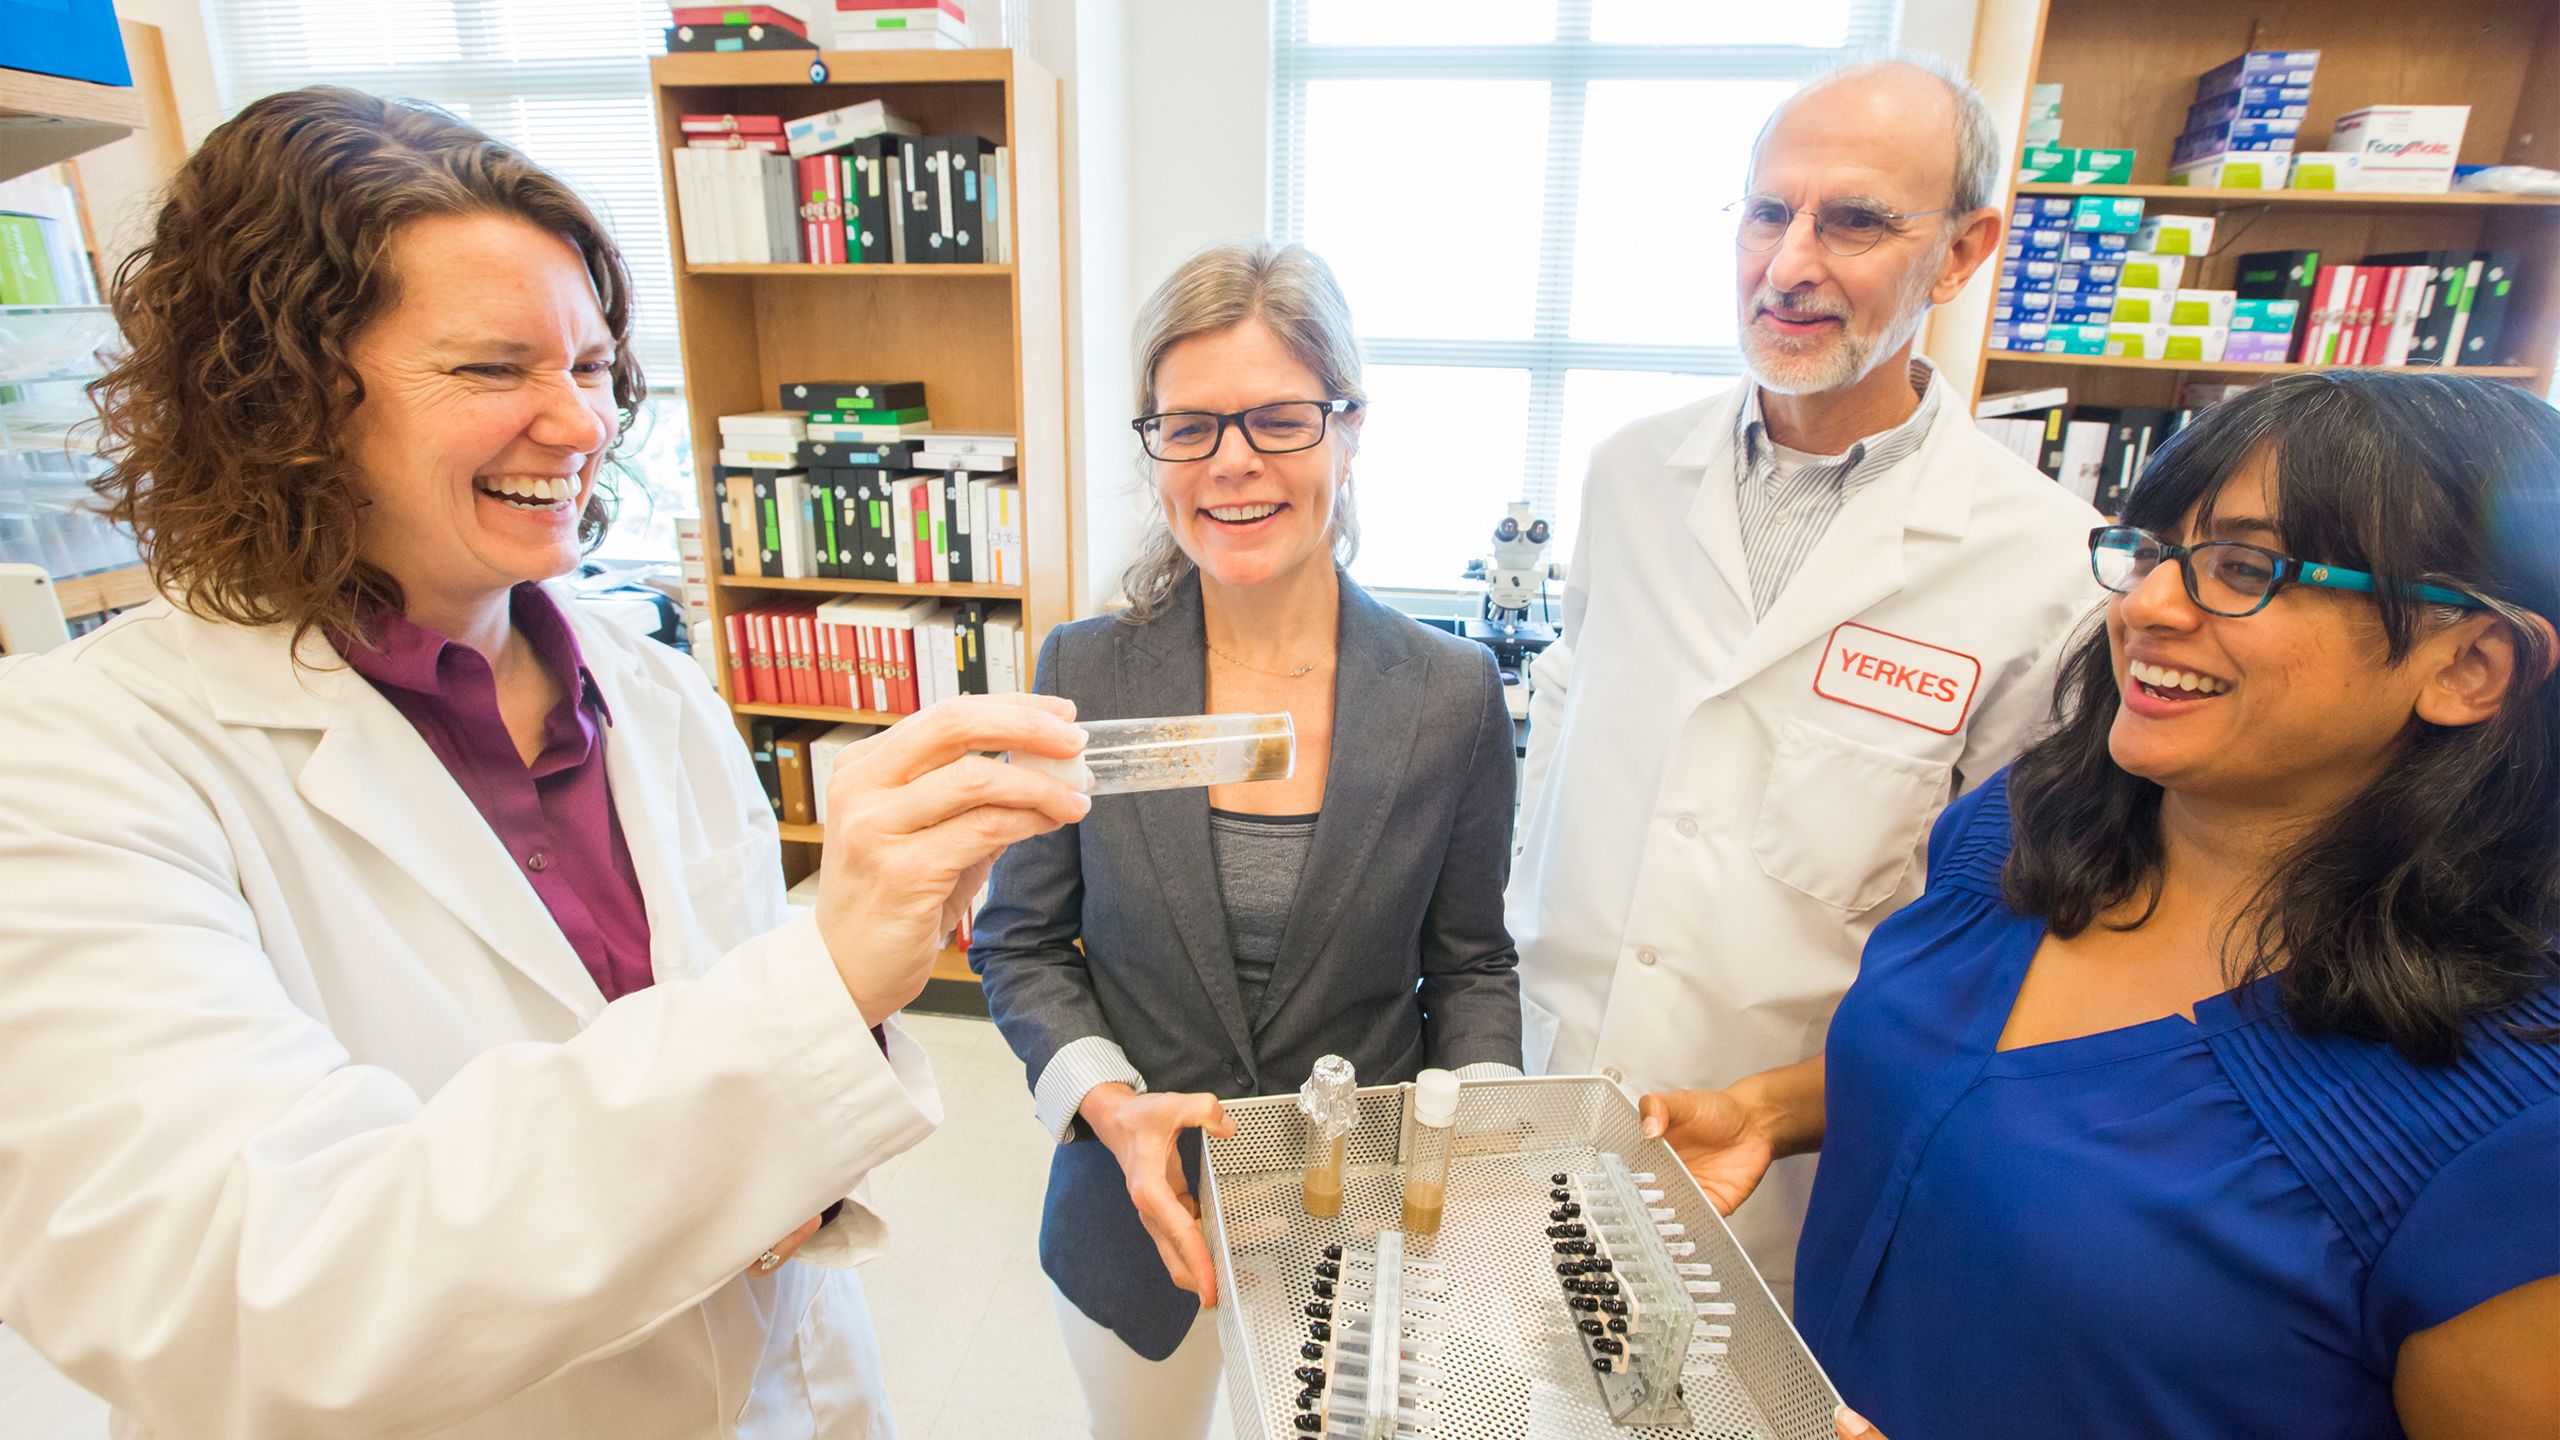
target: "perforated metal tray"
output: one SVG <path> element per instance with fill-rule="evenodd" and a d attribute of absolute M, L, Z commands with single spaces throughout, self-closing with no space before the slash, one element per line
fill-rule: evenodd
<path fill-rule="evenodd" d="M 1447 1265 L 1451 1280 L 1449 1329 L 1436 1362 L 1445 1373 L 1427 1440 L 1720 1437 L 1732 1440 L 1830 1440 L 1837 1394 L 1726 1227 L 1665 1143 L 1644 1138 L 1637 1110 L 1617 1087 L 1596 1076 L 1472 1082 L 1463 1087 L 1442 1231 L 1414 1252 Z M 1361 1090 L 1360 1122 L 1349 1138 L 1343 1210 L 1337 1219 L 1306 1216 L 1300 1197 L 1307 1131 L 1290 1095 L 1231 1101 L 1236 1135 L 1208 1142 L 1202 1196 L 1203 1219 L 1219 1276 L 1218 1319 L 1230 1405 L 1238 1440 L 1292 1440 L 1305 1304 L 1325 1244 L 1357 1244 L 1400 1222 L 1401 1184 L 1397 1163 L 1409 1085 Z M 1724 1299 L 1737 1306 L 1726 1356 L 1692 1361 L 1683 1381 L 1691 1425 L 1618 1428 L 1608 1419 L 1561 1302 L 1547 1228 L 1551 1173 L 1590 1169 L 1604 1150 L 1649 1173 L 1696 1249 L 1690 1260 L 1712 1265 Z"/>

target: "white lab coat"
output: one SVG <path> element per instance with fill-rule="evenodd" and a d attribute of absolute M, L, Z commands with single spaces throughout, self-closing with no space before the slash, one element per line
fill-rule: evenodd
<path fill-rule="evenodd" d="M 691 661 L 566 608 L 609 711 L 606 769 L 651 924 L 655 985 L 609 1005 L 496 837 L 408 721 L 315 638 L 304 653 L 328 668 L 294 672 L 284 630 L 216 624 L 155 603 L 63 649 L 0 669 L 0 1317 L 70 1377 L 112 1402 L 116 1435 L 222 1440 L 370 1437 L 886 1437 L 875 1339 L 850 1265 L 880 1250 L 884 1227 L 857 1199 L 776 1274 L 745 1277 L 753 1258 L 939 1123 L 939 1101 L 920 1050 L 894 1031 L 885 1057 L 836 976 L 811 918 L 785 919 L 775 826 L 733 726 Z"/>
<path fill-rule="evenodd" d="M 1508 891 L 1507 920 L 1520 949 L 1529 1063 L 1550 1073 L 1600 1072 L 1635 1091 L 1719 1085 L 1817 1053 L 1871 929 L 1921 890 L 1928 827 L 1947 802 L 2010 762 L 2048 715 L 2058 657 L 2099 598 L 2085 550 L 2095 511 L 1980 434 L 1956 397 L 1947 394 L 1920 449 L 1852 494 L 1765 618 L 1754 619 L 1738 519 L 1734 430 L 1746 389 L 1631 424 L 1595 450 L 1565 602 L 1565 637 L 1537 661 L 1519 854 Z M 1782 1301 L 1791 1296 L 1795 1240 L 1811 1185 L 1811 1158 L 1780 1162 L 1732 1225 Z M 1950 672 L 1965 704 L 1899 692 L 1855 672 L 1862 652 L 1922 657 L 1921 677 Z M 1969 686 L 1961 656 L 1981 667 Z"/>

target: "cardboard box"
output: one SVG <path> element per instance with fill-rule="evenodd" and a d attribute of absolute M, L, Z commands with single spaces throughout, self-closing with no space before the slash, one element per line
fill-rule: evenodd
<path fill-rule="evenodd" d="M 2228 334 L 2220 360 L 2225 363 L 2285 363 L 2290 359 L 2293 336 L 2289 333 L 2233 331 Z"/>
<path fill-rule="evenodd" d="M 2116 291 L 2111 319 L 2114 323 L 2135 325 L 2168 324 L 2174 303 L 2175 290 L 2121 287 Z"/>
<path fill-rule="evenodd" d="M 2048 352 L 2083 356 L 2100 356 L 2106 354 L 2109 326 L 2103 323 L 2066 324 L 2057 322 L 2049 326 L 2044 347 Z"/>
<path fill-rule="evenodd" d="M 2120 232 L 2073 232 L 2061 252 L 2061 259 L 2073 263 L 2119 262 L 2133 247 L 2131 234 Z"/>
<path fill-rule="evenodd" d="M 2120 284 L 2125 287 L 2173 291 L 2181 287 L 2186 271 L 2188 257 L 2174 254 L 2164 255 L 2144 249 L 2127 253 L 2123 261 Z"/>
<path fill-rule="evenodd" d="M 2263 87 L 2228 91 L 2202 99 L 2189 106 L 2183 130 L 2203 129 L 2237 120 L 2301 120 L 2307 113 L 2308 87 L 2290 88 Z"/>
<path fill-rule="evenodd" d="M 2030 146 L 2022 151 L 2018 179 L 2022 183 L 2045 182 L 2071 183 L 2077 160 L 2076 152 L 2068 148 Z"/>
<path fill-rule="evenodd" d="M 2175 290 L 2172 312 L 2168 318 L 2170 324 L 2182 327 L 2208 326 L 2227 330 L 2231 328 L 2235 292 L 2227 290 L 2193 289 Z"/>
<path fill-rule="evenodd" d="M 2297 327 L 2301 307 L 2299 301 L 2290 299 L 2254 298 L 2243 296 L 2234 299 L 2229 324 L 2234 334 L 2245 333 L 2287 335 Z"/>
<path fill-rule="evenodd" d="M 2290 51 L 2251 51 L 2223 64 L 2200 78 L 2195 93 L 2200 100 L 2226 91 L 2251 87 L 2307 87 L 2312 84 L 2320 53 L 2317 49 Z"/>
<path fill-rule="evenodd" d="M 2141 359 L 2166 358 L 2170 327 L 2165 324 L 2153 324 L 2117 322 L 2108 327 L 2107 355 Z"/>
<path fill-rule="evenodd" d="M 2288 189 L 2348 191 L 2359 188 L 2362 159 L 2360 154 L 2337 151 L 2296 152 L 2292 158 Z"/>
<path fill-rule="evenodd" d="M 2161 255 L 2203 256 L 2210 253 L 2216 222 L 2212 217 L 2173 215 L 2160 215 L 2146 218 L 2135 236 L 2135 248 Z"/>
<path fill-rule="evenodd" d="M 2172 167 L 2168 184 L 2198 188 L 2237 189 L 2285 189 L 2296 157 L 2279 152 L 2226 152 L 2197 158 Z"/>
<path fill-rule="evenodd" d="M 2339 117 L 2327 147 L 2330 151 L 2351 153 L 2360 156 L 2359 189 L 2406 193 L 2442 193 L 2449 190 L 2470 108 L 2458 105 L 2374 105 Z"/>
<path fill-rule="evenodd" d="M 2077 184 L 2131 184 L 2135 150 L 2125 148 L 2076 148 L 2070 152 L 2075 156 L 2071 180 Z"/>
<path fill-rule="evenodd" d="M 2073 229 L 2077 232 L 2132 233 L 2139 230 L 2143 217 L 2144 201 L 2135 197 L 2084 196 L 2077 198 L 2073 213 Z"/>
<path fill-rule="evenodd" d="M 2225 359 L 2229 331 L 2224 327 L 2172 325 L 2168 327 L 2169 333 L 2162 358 L 2219 362 Z"/>

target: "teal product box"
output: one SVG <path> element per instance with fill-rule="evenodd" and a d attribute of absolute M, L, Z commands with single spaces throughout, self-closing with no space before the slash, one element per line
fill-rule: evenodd
<path fill-rule="evenodd" d="M 2100 356 L 2105 354 L 2109 335 L 2109 325 L 2105 323 L 2078 323 L 2068 324 L 2057 322 L 2050 325 L 2044 347 L 2048 352 L 2079 356 Z"/>
<path fill-rule="evenodd" d="M 2070 180 L 2076 184 L 2131 184 L 2135 153 L 2133 149 L 2082 147 L 2071 150 L 2074 161 Z"/>
<path fill-rule="evenodd" d="M 2078 159 L 2076 150 L 2062 147 L 2030 146 L 2022 150 L 2018 178 L 2021 183 L 2071 183 Z"/>
<path fill-rule="evenodd" d="M 2233 302 L 2230 329 L 2235 332 L 2288 333 L 2295 328 L 2299 321 L 2300 301 L 2292 299 L 2240 298 Z"/>
<path fill-rule="evenodd" d="M 2085 196 L 2077 198 L 2073 213 L 2074 231 L 2130 234 L 2140 230 L 2145 202 L 2137 197 Z"/>

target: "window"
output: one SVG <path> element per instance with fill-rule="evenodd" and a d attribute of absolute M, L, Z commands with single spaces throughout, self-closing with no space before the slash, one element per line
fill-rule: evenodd
<path fill-rule="evenodd" d="M 1456 589 L 1510 502 L 1525 499 L 1557 527 L 1550 559 L 1569 557 L 1589 449 L 1625 422 L 1699 398 L 1741 371 L 1735 336 L 1731 223 L 1722 208 L 1742 193 L 1749 145 L 1768 113 L 1800 80 L 1852 50 L 1890 43 L 1894 0 L 1809 0 L 1745 7 L 1672 0 L 1275 0 L 1272 232 L 1315 248 L 1338 272 L 1361 330 L 1371 398 L 1358 471 L 1364 540 L 1356 572 L 1373 587 Z"/>
<path fill-rule="evenodd" d="M 662 49 L 668 7 L 650 0 L 397 0 L 383 5 L 339 0 L 209 0 L 207 9 L 223 103 L 233 110 L 274 91 L 327 82 L 435 103 L 521 151 L 572 185 L 601 216 L 623 253 L 635 281 L 633 342 L 654 396 L 623 449 L 619 518 L 604 547 L 605 554 L 673 558 L 673 517 L 695 510 L 655 119 L 647 60 Z"/>

